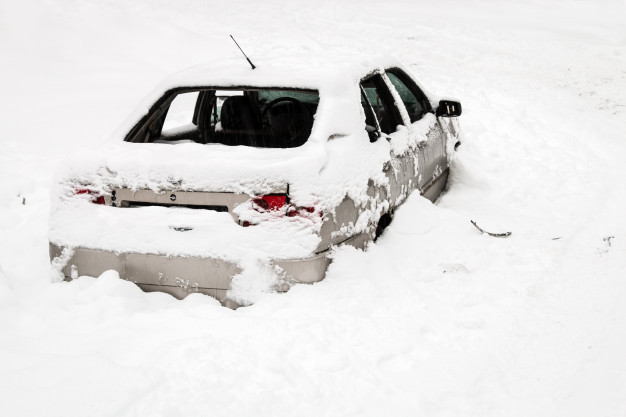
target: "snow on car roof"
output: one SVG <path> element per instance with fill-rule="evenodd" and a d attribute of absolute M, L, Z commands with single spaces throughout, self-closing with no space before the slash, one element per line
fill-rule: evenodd
<path fill-rule="evenodd" d="M 318 55 L 293 55 L 256 59 L 252 60 L 257 69 L 252 69 L 246 61 L 244 57 L 219 60 L 197 65 L 176 73 L 166 79 L 157 89 L 163 90 L 169 88 L 181 86 L 248 86 L 271 87 L 290 87 L 322 90 L 326 93 L 341 92 L 333 87 L 345 86 L 346 83 L 357 84 L 360 79 L 378 68 L 400 66 L 399 62 L 391 56 L 366 57 L 353 55 L 331 56 Z"/>

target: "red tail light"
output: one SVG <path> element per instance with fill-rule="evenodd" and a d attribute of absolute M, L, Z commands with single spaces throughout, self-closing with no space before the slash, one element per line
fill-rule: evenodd
<path fill-rule="evenodd" d="M 288 194 L 269 194 L 255 197 L 252 201 L 254 209 L 259 212 L 269 212 L 273 211 L 276 215 L 281 216 L 285 215 L 289 217 L 305 217 L 310 218 L 312 213 L 318 213 L 321 218 L 322 216 L 322 211 L 317 211 L 315 207 L 304 207 L 296 206 L 291 203 Z M 240 224 L 245 227 L 253 226 L 257 224 L 244 219 Z"/>
<path fill-rule="evenodd" d="M 315 211 L 315 207 L 293 207 L 293 209 L 288 211 L 288 213 L 287 213 L 289 217 L 293 217 L 305 214 L 306 215 L 305 213 L 314 213 Z M 321 213 L 320 211 L 320 215 L 321 217 Z"/>
<path fill-rule="evenodd" d="M 103 196 L 99 195 L 94 191 L 87 189 L 78 189 L 74 192 L 77 194 L 88 194 L 92 197 L 91 202 L 95 204 L 104 205 L 105 201 Z"/>
<path fill-rule="evenodd" d="M 273 194 L 269 195 L 258 196 L 252 200 L 256 206 L 265 211 L 270 210 L 278 210 L 285 206 L 288 202 L 288 197 L 284 194 Z"/>

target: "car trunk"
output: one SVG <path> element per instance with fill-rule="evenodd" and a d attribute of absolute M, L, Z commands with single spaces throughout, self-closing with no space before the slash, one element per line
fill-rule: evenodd
<path fill-rule="evenodd" d="M 273 212 L 246 227 L 244 214 L 259 218 L 264 214 L 254 210 L 253 200 L 264 197 L 292 197 L 291 203 L 310 202 L 305 198 L 318 189 L 313 187 L 317 174 L 327 161 L 323 144 L 311 141 L 301 147 L 285 149 L 263 149 L 241 146 L 186 144 L 171 145 L 150 143 L 144 144 L 123 142 L 98 149 L 84 149 L 63 168 L 57 181 L 56 199 L 52 200 L 49 241 L 63 247 L 99 249 L 121 253 L 137 253 L 214 258 L 238 262 L 241 258 L 272 259 L 290 259 L 310 256 L 318 246 L 317 223 Z"/>

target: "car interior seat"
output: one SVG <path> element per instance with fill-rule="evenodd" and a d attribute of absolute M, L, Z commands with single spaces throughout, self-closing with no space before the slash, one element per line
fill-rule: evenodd
<path fill-rule="evenodd" d="M 220 113 L 220 120 L 223 131 L 222 132 L 225 136 L 226 144 L 233 145 L 245 144 L 246 145 L 253 145 L 255 135 L 262 129 L 262 124 L 261 115 L 258 108 L 253 104 L 248 96 L 232 96 L 227 98 L 222 105 Z"/>

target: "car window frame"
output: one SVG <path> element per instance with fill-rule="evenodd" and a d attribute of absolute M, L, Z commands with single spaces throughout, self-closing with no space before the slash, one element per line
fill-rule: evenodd
<path fill-rule="evenodd" d="M 423 114 L 416 120 L 410 120 L 411 124 L 416 122 L 422 119 L 426 113 L 434 113 L 434 109 L 433 109 L 429 99 L 417 83 L 410 75 L 400 68 L 396 67 L 392 67 L 385 69 L 385 74 L 391 73 L 399 79 L 417 99 L 425 110 Z M 406 109 L 404 102 L 402 101 L 402 106 Z M 407 115 L 411 118 L 411 115 L 407 111 Z M 400 93 L 396 91 L 401 100 Z M 389 78 L 389 81 L 393 84 Z"/>
<path fill-rule="evenodd" d="M 367 114 L 365 115 L 366 121 L 366 131 L 372 143 L 377 141 L 382 135 L 382 131 L 380 127 L 380 124 L 377 117 L 375 112 L 372 107 L 368 97 L 363 86 L 360 83 L 359 85 L 361 96 L 368 108 L 370 114 L 373 118 L 375 123 L 375 131 L 367 131 Z"/>
<path fill-rule="evenodd" d="M 365 93 L 367 103 L 374 115 L 377 124 L 377 128 L 381 135 L 388 135 L 397 132 L 399 125 L 406 126 L 405 121 L 396 102 L 392 93 L 386 83 L 383 77 L 385 71 L 375 71 L 362 78 L 359 83 L 360 90 L 364 93 L 363 83 L 372 80 L 379 94 L 381 100 L 386 111 L 390 113 L 394 123 L 394 129 L 389 133 L 383 132 L 380 126 L 380 122 Z M 405 104 L 399 103 L 403 106 Z"/>

